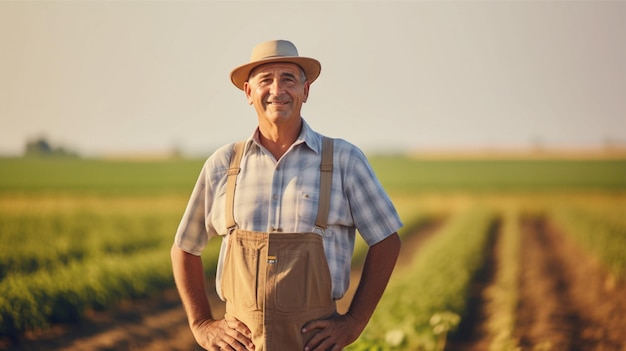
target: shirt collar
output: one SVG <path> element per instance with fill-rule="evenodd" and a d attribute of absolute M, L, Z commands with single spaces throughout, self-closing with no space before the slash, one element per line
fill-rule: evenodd
<path fill-rule="evenodd" d="M 313 151 L 319 154 L 321 153 L 322 144 L 320 135 L 311 129 L 307 122 L 302 118 L 302 127 L 299 135 L 293 145 L 303 144 Z M 259 148 L 261 145 L 259 137 L 259 127 L 257 126 L 254 131 L 251 137 L 247 140 L 246 145 L 246 149 L 249 149 L 251 143 L 255 143 Z"/>

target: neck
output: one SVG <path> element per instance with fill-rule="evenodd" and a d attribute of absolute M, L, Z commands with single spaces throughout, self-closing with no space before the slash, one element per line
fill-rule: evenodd
<path fill-rule="evenodd" d="M 289 148 L 295 142 L 299 135 L 302 127 L 302 121 L 301 119 L 296 123 L 287 125 L 265 124 L 259 124 L 259 139 L 261 143 L 266 149 L 272 153 L 276 160 L 279 160 Z"/>

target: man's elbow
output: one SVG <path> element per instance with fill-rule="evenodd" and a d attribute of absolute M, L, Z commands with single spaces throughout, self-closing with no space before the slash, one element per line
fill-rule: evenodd
<path fill-rule="evenodd" d="M 186 252 L 181 249 L 176 243 L 174 243 L 171 248 L 170 253 L 170 258 L 172 263 L 174 267 L 178 264 L 181 264 L 183 260 L 186 253 Z"/>
<path fill-rule="evenodd" d="M 173 244 L 170 251 L 170 256 L 172 261 L 176 261 L 175 260 L 178 256 L 180 254 L 180 250 L 176 243 L 173 243 Z"/>
<path fill-rule="evenodd" d="M 401 248 L 402 245 L 401 240 L 397 232 L 395 232 L 387 238 L 385 239 L 391 241 L 388 243 L 389 247 L 387 249 L 399 255 Z"/>

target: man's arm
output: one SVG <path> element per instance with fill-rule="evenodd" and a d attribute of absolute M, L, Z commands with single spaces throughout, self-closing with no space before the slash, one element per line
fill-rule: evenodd
<path fill-rule="evenodd" d="M 235 350 L 251 350 L 255 347 L 249 337 L 251 332 L 242 322 L 233 322 L 229 323 L 224 320 L 214 320 L 206 294 L 205 279 L 201 257 L 187 253 L 174 244 L 171 250 L 171 256 L 174 278 L 183 304 L 186 311 L 191 330 L 198 344 L 208 350 L 230 349 L 229 345 Z"/>
<path fill-rule="evenodd" d="M 361 327 L 360 332 L 364 329 L 375 309 L 386 287 L 396 263 L 401 247 L 401 240 L 396 232 L 382 241 L 370 247 L 367 254 L 359 284 L 347 313 L 355 319 Z"/>
<path fill-rule="evenodd" d="M 321 329 L 308 343 L 304 350 L 341 350 L 356 340 L 359 336 L 369 321 L 385 289 L 393 270 L 400 251 L 401 243 L 398 234 L 394 233 L 380 242 L 370 247 L 365 260 L 360 282 L 354 296 L 349 309 L 345 315 L 335 317 L 328 320 L 319 320 L 308 323 L 303 329 L 303 333 L 312 329 Z"/>

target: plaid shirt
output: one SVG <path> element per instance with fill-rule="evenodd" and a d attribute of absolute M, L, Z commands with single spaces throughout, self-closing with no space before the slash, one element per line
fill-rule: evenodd
<path fill-rule="evenodd" d="M 235 221 L 240 229 L 263 232 L 314 232 L 318 204 L 322 135 L 315 132 L 303 120 L 303 128 L 297 140 L 278 161 L 260 145 L 257 128 L 252 137 L 247 140 L 235 191 Z M 343 296 L 349 285 L 351 256 L 354 248 L 356 229 L 370 247 L 398 230 L 402 225 L 396 210 L 377 179 L 364 154 L 355 146 L 341 139 L 335 139 L 334 161 L 330 207 L 327 229 L 322 234 L 333 285 L 333 298 L 337 299 Z M 225 237 L 227 233 L 225 214 L 226 177 L 234 144 L 229 144 L 217 150 L 204 164 L 176 234 L 175 242 L 183 251 L 199 256 L 209 239 L 218 235 Z M 220 287 L 222 267 L 227 240 L 223 240 L 218 264 L 216 285 L 221 297 Z"/>

